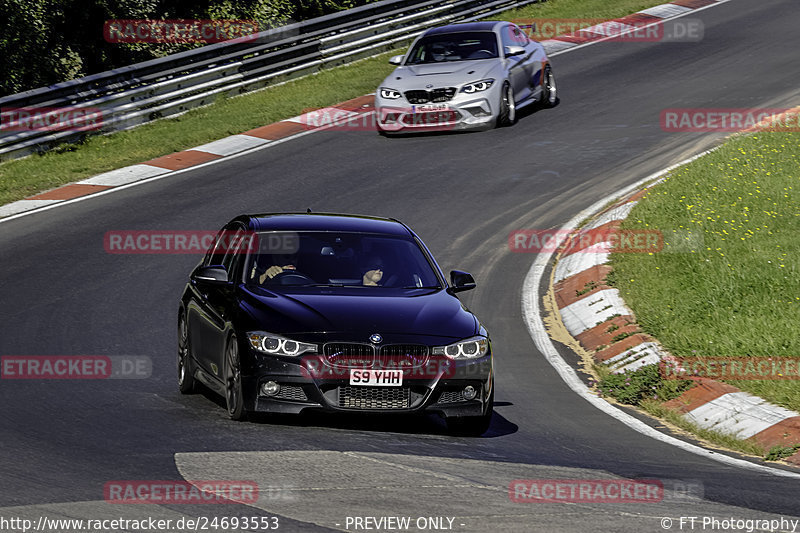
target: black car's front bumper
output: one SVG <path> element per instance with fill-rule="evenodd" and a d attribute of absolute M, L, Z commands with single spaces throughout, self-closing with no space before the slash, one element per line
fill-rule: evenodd
<path fill-rule="evenodd" d="M 324 372 L 309 372 L 305 365 L 284 360 L 262 358 L 252 373 L 242 378 L 245 407 L 248 411 L 270 413 L 298 413 L 308 410 L 345 413 L 434 413 L 444 417 L 479 416 L 485 414 L 492 391 L 492 355 L 488 355 L 472 360 L 451 361 L 446 365 L 434 365 L 424 369 L 408 369 L 404 371 L 403 383 L 399 386 L 367 386 L 350 384 L 349 368 L 338 368 Z M 262 392 L 262 385 L 270 380 L 279 384 L 281 389 L 275 396 L 268 396 Z M 474 399 L 465 398 L 463 392 L 470 385 L 477 393 Z"/>

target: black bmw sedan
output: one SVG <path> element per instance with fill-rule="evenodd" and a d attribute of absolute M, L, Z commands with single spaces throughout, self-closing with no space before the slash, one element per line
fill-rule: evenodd
<path fill-rule="evenodd" d="M 478 435 L 487 431 L 492 414 L 494 391 L 491 345 L 488 333 L 475 316 L 458 300 L 456 293 L 476 287 L 471 274 L 452 270 L 448 281 L 427 248 L 409 227 L 393 219 L 345 215 L 299 213 L 238 216 L 222 228 L 200 264 L 193 271 L 182 295 L 178 317 L 178 371 L 180 392 L 191 393 L 199 383 L 224 397 L 230 418 L 244 420 L 249 412 L 298 413 L 306 410 L 373 413 L 434 413 L 444 417 L 451 432 Z"/>

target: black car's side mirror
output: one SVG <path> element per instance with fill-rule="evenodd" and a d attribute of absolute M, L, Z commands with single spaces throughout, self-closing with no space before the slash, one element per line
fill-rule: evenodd
<path fill-rule="evenodd" d="M 203 266 L 199 267 L 192 273 L 191 278 L 194 281 L 201 284 L 219 286 L 228 285 L 230 282 L 227 271 L 224 267 L 217 265 L 211 266 Z"/>
<path fill-rule="evenodd" d="M 456 270 L 452 270 L 450 274 L 451 286 L 450 291 L 454 293 L 474 289 L 476 284 L 472 275 L 466 272 Z"/>

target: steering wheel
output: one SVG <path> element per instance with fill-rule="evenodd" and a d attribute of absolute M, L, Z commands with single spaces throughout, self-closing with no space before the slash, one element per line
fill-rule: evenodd
<path fill-rule="evenodd" d="M 285 285 L 297 285 L 314 284 L 315 282 L 313 279 L 306 275 L 295 271 L 289 271 L 288 270 L 276 274 L 272 279 L 278 282 L 278 284 Z"/>

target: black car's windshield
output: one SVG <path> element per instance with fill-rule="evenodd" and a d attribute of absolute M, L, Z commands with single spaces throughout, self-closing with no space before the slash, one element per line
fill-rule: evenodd
<path fill-rule="evenodd" d="M 417 41 L 408 55 L 406 65 L 412 65 L 466 60 L 487 59 L 498 58 L 497 40 L 494 32 L 483 32 L 458 32 L 429 35 Z"/>
<path fill-rule="evenodd" d="M 274 288 L 289 286 L 341 286 L 385 288 L 439 288 L 439 281 L 431 265 L 417 243 L 412 239 L 380 234 L 321 232 L 282 232 L 257 232 L 257 243 L 248 257 L 244 274 L 245 284 Z"/>

